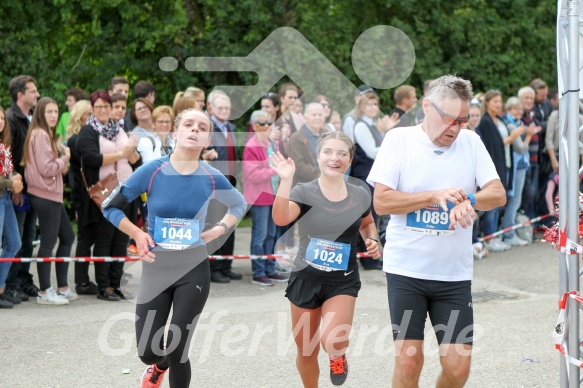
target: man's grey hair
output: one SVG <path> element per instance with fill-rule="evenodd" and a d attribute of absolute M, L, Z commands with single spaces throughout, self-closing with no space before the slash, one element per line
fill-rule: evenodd
<path fill-rule="evenodd" d="M 524 95 L 529 94 L 533 95 L 534 96 L 536 94 L 533 88 L 529 86 L 525 86 L 521 88 L 520 88 L 517 95 L 518 95 L 519 98 L 522 98 Z"/>
<path fill-rule="evenodd" d="M 453 75 L 445 75 L 432 81 L 426 94 L 426 98 L 433 102 L 439 102 L 448 99 L 459 99 L 463 101 L 471 101 L 473 94 L 472 85 L 470 81 L 461 78 Z"/>
<path fill-rule="evenodd" d="M 267 116 L 270 117 L 271 120 L 273 120 L 273 118 L 271 114 L 263 110 L 257 110 L 252 113 L 250 121 L 253 124 L 257 123 L 259 120 L 259 118 Z"/>
<path fill-rule="evenodd" d="M 208 98 L 208 102 L 209 102 L 211 106 L 215 106 L 215 102 L 218 98 L 222 98 L 226 99 L 230 101 L 230 99 L 228 95 L 223 91 L 219 89 L 215 89 L 209 94 Z"/>
<path fill-rule="evenodd" d="M 318 107 L 324 109 L 323 105 L 321 103 L 317 102 L 313 102 L 308 104 L 306 104 L 304 110 L 304 114 L 306 114 L 309 109 L 309 108 L 314 107 Z"/>

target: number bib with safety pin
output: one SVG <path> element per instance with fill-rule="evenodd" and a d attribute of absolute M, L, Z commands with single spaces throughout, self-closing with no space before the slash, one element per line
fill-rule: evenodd
<path fill-rule="evenodd" d="M 426 207 L 413 212 L 408 213 L 407 216 L 405 229 L 415 232 L 430 235 L 451 235 L 455 233 L 455 230 L 449 230 L 450 223 L 449 216 L 449 211 L 444 211 L 439 205 L 434 205 L 432 206 Z"/>
<path fill-rule="evenodd" d="M 183 250 L 191 247 L 195 245 L 202 245 L 199 243 L 199 221 L 191 219 L 171 218 L 155 217 L 154 242 L 158 245 L 166 249 L 177 250 Z"/>
<path fill-rule="evenodd" d="M 349 264 L 351 245 L 317 238 L 310 238 L 310 242 L 306 251 L 306 261 L 314 268 L 325 271 L 331 271 L 346 270 Z"/>

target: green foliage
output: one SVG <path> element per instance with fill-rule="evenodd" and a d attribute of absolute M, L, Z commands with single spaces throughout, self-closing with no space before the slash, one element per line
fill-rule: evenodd
<path fill-rule="evenodd" d="M 149 78 L 157 87 L 158 103 L 170 104 L 176 91 L 194 84 L 206 89 L 220 83 L 241 84 L 254 82 L 254 75 L 247 73 L 190 73 L 181 65 L 189 56 L 246 56 L 274 30 L 285 25 L 296 28 L 355 84 L 361 84 L 351 65 L 352 45 L 361 33 L 373 26 L 386 24 L 399 28 L 409 36 L 416 48 L 416 65 L 407 83 L 420 87 L 424 80 L 446 73 L 454 73 L 471 79 L 476 90 L 501 89 L 507 97 L 535 77 L 543 78 L 551 85 L 556 84 L 555 34 L 556 3 L 542 0 L 465 0 L 445 2 L 434 0 L 370 0 L 366 1 L 326 0 L 307 2 L 296 0 L 269 1 L 243 0 L 232 2 L 212 0 L 57 0 L 40 2 L 35 0 L 6 0 L 0 3 L 0 50 L 3 64 L 0 70 L 0 84 L 6 85 L 14 75 L 29 74 L 37 78 L 41 93 L 64 101 L 63 92 L 71 86 L 78 86 L 90 91 L 106 87 L 111 76 L 126 76 L 131 82 Z M 165 56 L 177 57 L 181 64 L 177 71 L 166 73 L 157 68 L 159 59 Z M 380 91 L 384 108 L 390 105 L 392 91 Z M 0 101 L 5 107 L 11 103 L 6 91 L 0 94 Z M 266 58 L 267 63 L 278 58 Z"/>
<path fill-rule="evenodd" d="M 355 85 L 361 84 L 352 66 L 351 55 L 354 42 L 366 29 L 379 25 L 392 25 L 406 33 L 415 46 L 416 60 L 414 70 L 405 82 L 420 89 L 424 81 L 447 73 L 454 73 L 472 80 L 476 91 L 498 88 L 508 97 L 537 76 L 552 85 L 556 84 L 556 51 L 555 46 L 556 2 L 541 0 L 464 0 L 452 1 L 430 0 L 322 0 L 311 2 L 296 0 L 240 0 L 236 1 L 200 0 L 6 0 L 0 2 L 0 52 L 2 59 L 0 70 L 0 84 L 5 86 L 0 95 L 0 104 L 6 107 L 11 103 L 7 87 L 10 79 L 20 73 L 35 76 L 41 94 L 64 102 L 64 92 L 74 85 L 89 91 L 106 89 L 111 76 L 126 76 L 132 84 L 141 79 L 151 80 L 157 86 L 157 104 L 172 104 L 175 93 L 189 86 L 197 86 L 207 90 L 218 84 L 253 84 L 257 77 L 250 73 L 191 73 L 183 67 L 185 59 L 192 56 L 246 56 L 277 28 L 287 26 L 298 30 Z M 166 56 L 177 57 L 181 66 L 174 72 L 162 72 L 158 66 L 159 59 Z M 392 109 L 392 90 L 380 91 L 382 110 Z M 240 118 L 236 123 L 238 130 L 246 131 L 246 118 Z M 285 57 L 282 52 L 281 57 L 265 58 L 266 66 Z"/>

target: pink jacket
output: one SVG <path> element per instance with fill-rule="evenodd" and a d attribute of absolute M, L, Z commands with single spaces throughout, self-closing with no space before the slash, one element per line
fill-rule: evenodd
<path fill-rule="evenodd" d="M 266 206 L 274 205 L 274 195 L 272 187 L 271 178 L 277 174 L 269 166 L 266 146 L 262 145 L 256 135 L 250 138 L 245 146 L 242 159 L 243 171 L 243 193 L 246 201 L 249 205 Z"/>
<path fill-rule="evenodd" d="M 61 171 L 69 163 L 69 157 L 64 155 L 60 159 L 51 146 L 51 141 L 47 132 L 41 129 L 30 129 L 33 131 L 28 146 L 28 161 L 25 167 L 25 180 L 28 186 L 27 191 L 31 194 L 49 200 L 56 202 L 63 203 L 63 179 Z"/>

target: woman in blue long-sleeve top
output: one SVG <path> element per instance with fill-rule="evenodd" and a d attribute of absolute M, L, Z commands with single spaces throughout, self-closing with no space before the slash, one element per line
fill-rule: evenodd
<path fill-rule="evenodd" d="M 117 227 L 135 240 L 140 255 L 144 263 L 136 307 L 136 331 L 139 357 L 148 366 L 142 378 L 142 387 L 159 387 L 165 372 L 169 370 L 170 387 L 188 387 L 191 379 L 191 370 L 188 355 L 192 331 L 208 297 L 210 282 L 210 272 L 206 244 L 231 230 L 247 209 L 243 197 L 220 172 L 199 159 L 201 152 L 209 144 L 212 131 L 212 123 L 205 113 L 190 109 L 179 114 L 174 123 L 175 152 L 171 155 L 154 160 L 142 166 L 117 190 L 103 202 L 104 216 Z M 123 207 L 144 192 L 148 193 L 148 233 L 133 225 L 122 211 Z M 230 209 L 221 221 L 204 231 L 207 208 L 210 199 L 217 199 Z M 163 332 L 172 307 L 171 328 L 165 341 Z"/>

